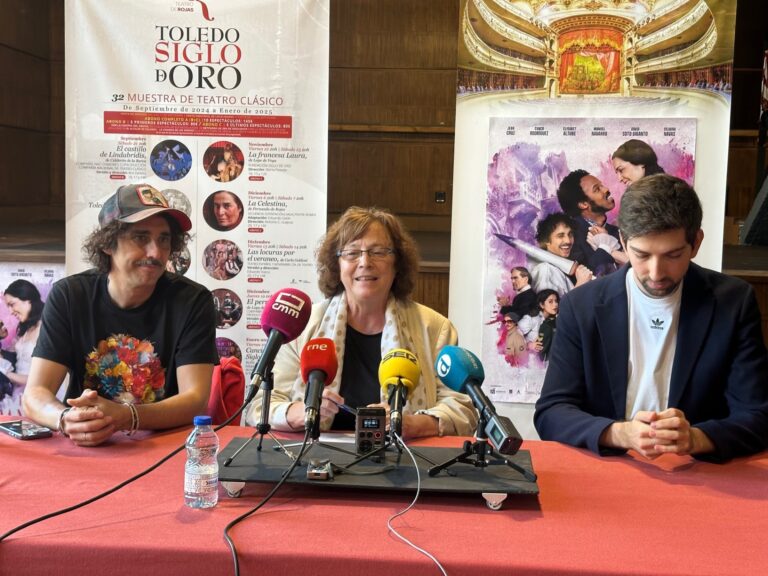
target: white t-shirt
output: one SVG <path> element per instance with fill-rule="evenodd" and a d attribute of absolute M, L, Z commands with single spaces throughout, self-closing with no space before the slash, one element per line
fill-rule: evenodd
<path fill-rule="evenodd" d="M 667 409 L 672 368 L 675 354 L 682 286 L 682 282 L 673 293 L 665 297 L 653 298 L 643 292 L 635 275 L 634 271 L 631 267 L 626 277 L 629 317 L 629 352 L 628 383 L 625 417 L 629 420 L 639 411 L 661 411 Z"/>

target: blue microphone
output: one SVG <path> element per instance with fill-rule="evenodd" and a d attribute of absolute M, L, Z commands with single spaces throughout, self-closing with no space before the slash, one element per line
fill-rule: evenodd
<path fill-rule="evenodd" d="M 491 401 L 482 390 L 482 383 L 485 377 L 482 364 L 477 356 L 465 349 L 456 346 L 447 345 L 440 350 L 434 367 L 441 382 L 452 390 L 469 395 L 480 416 L 480 424 L 477 430 L 483 430 L 493 446 L 500 454 L 511 455 L 516 454 L 522 443 L 522 439 L 518 432 L 509 418 L 498 415 L 494 406 Z"/>

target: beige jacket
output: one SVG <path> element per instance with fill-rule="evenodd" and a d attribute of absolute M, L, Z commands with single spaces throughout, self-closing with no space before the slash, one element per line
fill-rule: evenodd
<path fill-rule="evenodd" d="M 425 413 L 438 418 L 440 435 L 453 435 L 470 436 L 474 434 L 477 423 L 477 414 L 468 396 L 451 390 L 439 381 L 434 369 L 436 355 L 444 345 L 457 343 L 457 332 L 449 320 L 428 307 L 413 302 L 401 303 L 399 311 L 413 339 L 413 353 L 417 356 L 421 369 L 421 378 L 416 388 L 422 387 L 426 404 L 424 408 L 418 409 L 409 402 L 404 409 L 404 414 Z M 314 305 L 308 325 L 297 339 L 283 346 L 277 355 L 274 367 L 274 385 L 270 405 L 270 424 L 276 430 L 290 431 L 286 416 L 290 403 L 303 401 L 306 387 L 300 376 L 300 354 L 307 341 L 316 337 L 327 306 L 327 300 Z M 255 425 L 259 422 L 263 394 L 259 391 L 246 415 L 246 424 Z M 329 429 L 330 422 L 322 421 L 321 430 Z M 338 381 L 328 387 L 338 393 Z M 381 401 L 386 402 L 383 391 Z"/>

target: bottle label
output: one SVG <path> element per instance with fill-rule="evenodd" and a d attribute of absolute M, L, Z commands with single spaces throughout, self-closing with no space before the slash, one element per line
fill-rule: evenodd
<path fill-rule="evenodd" d="M 188 450 L 189 456 L 194 459 L 198 461 L 215 461 L 217 453 L 217 446 L 209 446 L 207 447 L 194 447 Z"/>
<path fill-rule="evenodd" d="M 185 493 L 192 494 L 199 494 L 217 490 L 218 478 L 218 474 L 193 474 L 185 473 L 184 488 Z"/>

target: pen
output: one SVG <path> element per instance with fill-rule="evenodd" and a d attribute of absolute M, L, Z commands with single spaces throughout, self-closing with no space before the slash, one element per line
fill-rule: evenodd
<path fill-rule="evenodd" d="M 339 403 L 329 398 L 329 400 L 342 410 L 343 410 L 351 414 L 356 416 L 358 411 L 345 404 L 341 403 Z"/>

